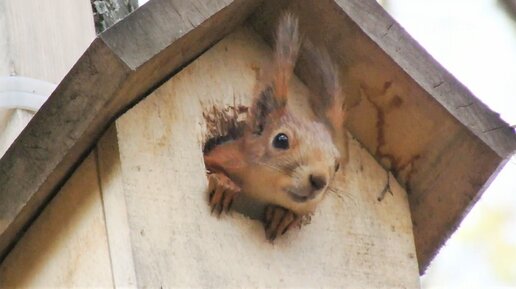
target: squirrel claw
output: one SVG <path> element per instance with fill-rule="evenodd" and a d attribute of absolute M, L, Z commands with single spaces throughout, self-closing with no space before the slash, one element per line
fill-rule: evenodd
<path fill-rule="evenodd" d="M 209 204 L 211 208 L 211 213 L 216 212 L 217 216 L 220 216 L 224 212 L 228 213 L 233 203 L 234 198 L 237 196 L 241 189 L 230 179 L 226 175 L 219 173 L 213 173 L 209 175 L 209 184 L 208 191 L 210 192 L 209 199 Z"/>
<path fill-rule="evenodd" d="M 277 206 L 271 205 L 266 208 L 265 215 L 265 220 L 264 225 L 266 237 L 269 241 L 273 242 L 278 236 L 284 234 L 291 228 L 296 226 L 300 224 L 301 218 L 290 210 Z"/>

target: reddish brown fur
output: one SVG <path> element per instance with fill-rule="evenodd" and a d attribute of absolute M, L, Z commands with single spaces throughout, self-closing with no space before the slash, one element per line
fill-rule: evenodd
<path fill-rule="evenodd" d="M 319 95 L 310 95 L 310 101 L 316 115 L 320 117 L 321 122 L 316 122 L 292 113 L 287 104 L 289 82 L 292 76 L 300 45 L 296 18 L 290 14 L 286 14 L 281 18 L 276 37 L 276 43 L 272 69 L 272 79 L 258 85 L 259 91 L 254 98 L 247 124 L 242 138 L 219 145 L 205 155 L 205 164 L 210 173 L 222 176 L 210 178 L 211 197 L 209 202 L 220 210 L 228 208 L 237 191 L 271 205 L 274 209 L 269 209 L 266 215 L 265 224 L 267 237 L 272 240 L 279 234 L 298 223 L 300 216 L 312 213 L 323 197 L 334 176 L 339 163 L 342 167 L 347 160 L 347 142 L 344 128 L 345 110 L 337 73 L 327 54 L 312 50 L 314 59 L 321 76 L 323 89 Z M 288 136 L 288 148 L 284 149 L 273 146 L 274 140 L 280 133 Z M 223 185 L 217 184 L 218 180 L 224 180 L 224 187 L 231 187 L 231 192 L 224 193 L 224 189 L 215 189 Z M 227 185 L 228 178 L 234 183 Z"/>

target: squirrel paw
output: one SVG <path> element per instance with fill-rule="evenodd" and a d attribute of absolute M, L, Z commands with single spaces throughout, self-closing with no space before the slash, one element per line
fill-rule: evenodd
<path fill-rule="evenodd" d="M 292 211 L 279 206 L 270 205 L 265 208 L 265 218 L 264 225 L 266 237 L 269 241 L 273 242 L 277 236 L 285 234 L 288 230 L 296 226 L 300 226 L 301 222 L 301 217 L 297 215 Z"/>
<path fill-rule="evenodd" d="M 219 217 L 224 210 L 227 213 L 230 209 L 232 205 L 234 198 L 237 196 L 241 189 L 228 177 L 221 173 L 210 173 L 209 176 L 209 185 L 208 189 L 209 195 L 209 204 L 211 208 L 212 214 L 214 210 Z"/>

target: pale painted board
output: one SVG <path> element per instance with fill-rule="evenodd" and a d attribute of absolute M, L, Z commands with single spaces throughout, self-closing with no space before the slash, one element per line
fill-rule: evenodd
<path fill-rule="evenodd" d="M 113 288 L 112 274 L 101 198 L 96 163 L 94 155 L 90 154 L 34 222 L 9 254 L 0 265 L 0 288 Z"/>

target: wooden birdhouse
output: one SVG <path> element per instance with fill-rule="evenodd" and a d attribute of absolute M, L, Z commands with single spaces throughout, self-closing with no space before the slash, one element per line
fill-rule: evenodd
<path fill-rule="evenodd" d="M 200 1 L 152 0 L 96 37 L 0 161 L 0 288 L 70 287 L 211 288 L 291 288 L 295 287 L 418 288 L 420 274 L 516 148 L 515 132 L 440 66 L 373 0 L 299 0 L 295 1 L 225 0 Z M 217 218 L 209 211 L 207 189 L 208 182 L 202 151 L 208 140 L 223 133 L 232 124 L 246 120 L 260 72 L 271 62 L 275 28 L 284 10 L 297 16 L 302 38 L 327 51 L 337 68 L 349 111 L 347 124 L 349 163 L 337 173 L 330 190 L 306 224 L 270 242 L 265 237 L 262 223 L 244 209 Z M 299 61 L 289 88 L 293 98 L 288 101 L 302 115 L 311 109 L 306 94 L 319 77 L 309 62 Z"/>

